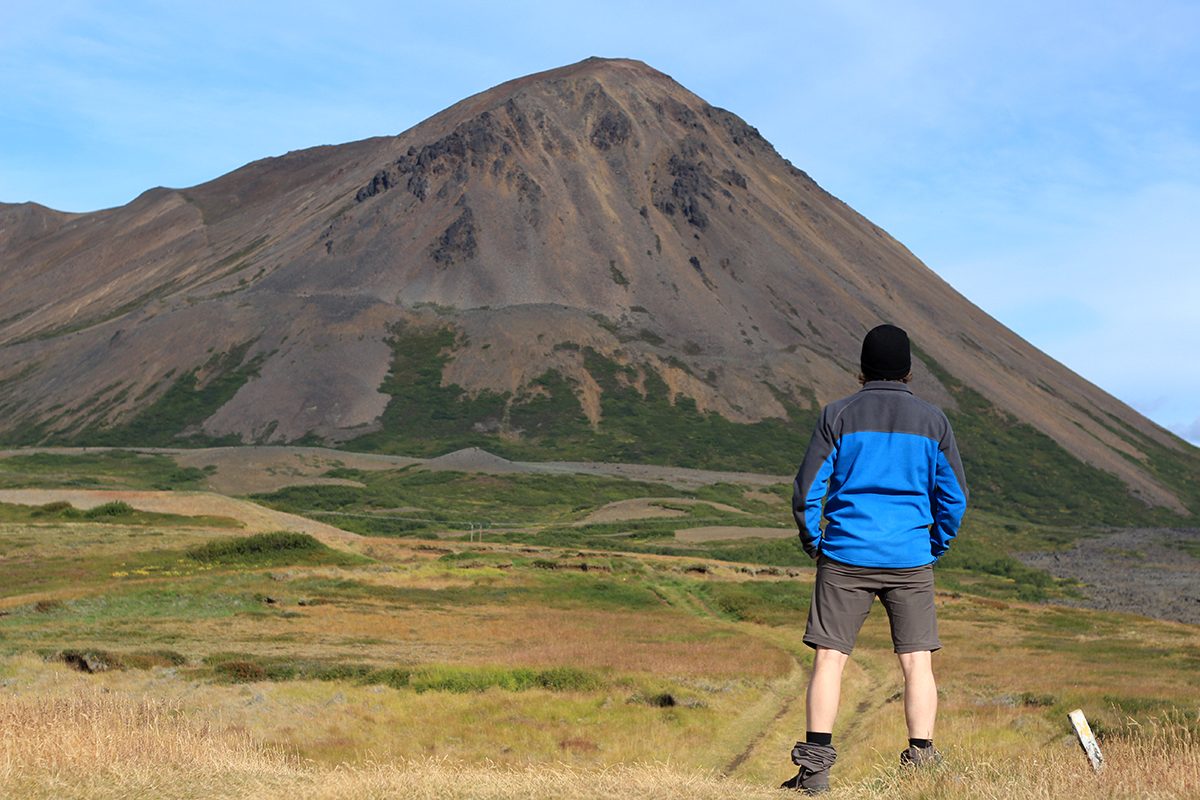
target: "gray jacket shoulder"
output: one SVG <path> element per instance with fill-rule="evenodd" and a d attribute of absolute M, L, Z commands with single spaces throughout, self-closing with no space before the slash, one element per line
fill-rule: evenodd
<path fill-rule="evenodd" d="M 916 396 L 906 389 L 865 389 L 830 404 L 822 411 L 821 424 L 827 426 L 833 437 L 859 432 L 880 432 L 916 434 L 941 442 L 952 432 L 949 420 L 940 408 Z"/>

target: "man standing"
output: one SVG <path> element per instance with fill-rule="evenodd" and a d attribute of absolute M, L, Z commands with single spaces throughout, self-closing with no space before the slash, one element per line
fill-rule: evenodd
<path fill-rule="evenodd" d="M 864 337 L 861 354 L 860 391 L 823 409 L 794 484 L 793 511 L 804 550 L 819 562 L 804 642 L 816 650 L 807 696 L 807 734 L 791 753 L 800 772 L 782 786 L 815 794 L 829 789 L 829 771 L 837 755 L 831 738 L 839 702 L 843 669 L 875 597 L 883 602 L 905 681 L 904 706 L 910 744 L 900 755 L 901 764 L 924 766 L 941 761 L 932 741 L 938 696 L 931 665 L 931 652 L 940 649 L 934 604 L 933 563 L 945 552 L 956 534 L 967 504 L 967 487 L 950 423 L 939 409 L 915 397 L 907 385 L 911 378 L 911 354 L 907 332 L 892 325 L 879 325 Z"/>

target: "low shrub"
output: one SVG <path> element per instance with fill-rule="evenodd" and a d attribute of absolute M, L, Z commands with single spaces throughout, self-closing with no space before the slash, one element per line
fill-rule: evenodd
<path fill-rule="evenodd" d="M 264 657 L 243 653 L 216 653 L 203 659 L 218 680 L 235 683 L 300 680 L 345 681 L 366 685 L 381 685 L 396 689 L 410 689 L 417 692 L 442 691 L 457 693 L 475 693 L 494 688 L 513 692 L 540 689 L 557 692 L 588 691 L 601 687 L 603 683 L 596 674 L 573 667 L 554 667 L 542 669 L 523 668 L 445 666 L 374 668 L 363 664 L 296 660 L 276 657 Z"/>
<path fill-rule="evenodd" d="M 444 691 L 458 693 L 482 692 L 492 688 L 497 688 L 507 691 L 524 691 L 534 689 L 544 689 L 552 691 L 587 691 L 598 687 L 601 683 L 596 676 L 583 670 L 569 667 L 560 667 L 537 670 L 528 668 L 448 667 L 433 666 L 424 668 L 413 673 L 409 677 L 408 686 L 418 692 L 433 691 Z"/>
<path fill-rule="evenodd" d="M 132 506 L 123 501 L 111 501 L 95 507 L 84 512 L 83 516 L 89 519 L 93 519 L 109 517 L 119 517 L 132 515 L 136 512 Z"/>
<path fill-rule="evenodd" d="M 408 687 L 412 674 L 411 670 L 403 668 L 388 668 L 375 670 L 363 677 L 362 682 L 371 685 L 383 685 L 395 689 L 403 689 Z"/>
<path fill-rule="evenodd" d="M 245 660 L 232 660 L 224 662 L 215 665 L 214 670 L 219 677 L 234 683 L 244 683 L 268 680 L 268 670 L 263 666 L 253 661 Z"/>

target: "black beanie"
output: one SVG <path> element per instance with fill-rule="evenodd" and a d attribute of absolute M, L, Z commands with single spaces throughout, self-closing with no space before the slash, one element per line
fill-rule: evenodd
<path fill-rule="evenodd" d="M 903 329 L 885 323 L 874 328 L 866 334 L 862 346 L 860 365 L 866 379 L 876 379 L 891 380 L 903 378 L 911 371 L 911 355 L 908 335 Z"/>

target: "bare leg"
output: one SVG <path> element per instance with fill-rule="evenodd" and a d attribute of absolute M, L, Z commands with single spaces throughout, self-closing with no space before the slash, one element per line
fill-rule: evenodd
<path fill-rule="evenodd" d="M 898 654 L 905 680 L 904 707 L 909 738 L 932 739 L 937 711 L 937 690 L 932 668 L 930 650 Z"/>
<path fill-rule="evenodd" d="M 848 659 L 848 655 L 829 648 L 817 647 L 814 658 L 813 669 L 807 691 L 807 730 L 822 733 L 832 733 L 839 706 L 842 675 L 844 667 Z"/>

